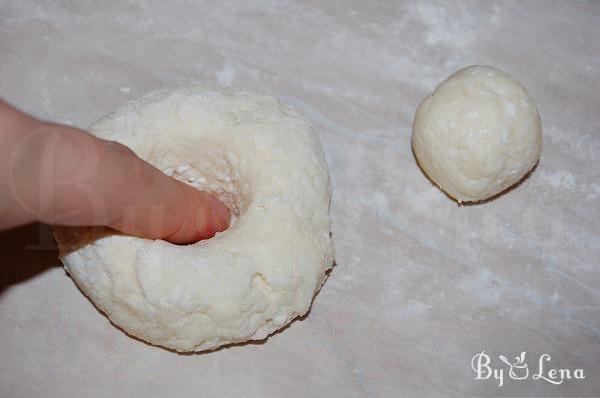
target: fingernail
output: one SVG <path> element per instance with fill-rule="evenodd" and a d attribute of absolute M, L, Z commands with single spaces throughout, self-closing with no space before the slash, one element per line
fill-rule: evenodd
<path fill-rule="evenodd" d="M 230 211 L 222 202 L 215 198 L 212 203 L 213 223 L 216 232 L 221 232 L 227 229 L 229 225 L 230 217 Z"/>

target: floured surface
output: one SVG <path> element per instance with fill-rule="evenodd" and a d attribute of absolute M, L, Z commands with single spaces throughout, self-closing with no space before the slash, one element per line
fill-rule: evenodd
<path fill-rule="evenodd" d="M 153 89 L 199 81 L 219 82 L 277 96 L 298 108 L 311 120 L 323 143 L 333 183 L 332 213 L 337 263 L 308 316 L 262 344 L 236 346 L 208 354 L 182 356 L 135 341 L 115 328 L 87 301 L 61 269 L 54 267 L 3 289 L 0 299 L 0 395 L 15 397 L 79 397 L 84 390 L 89 397 L 165 395 L 333 395 L 353 396 L 380 395 L 591 395 L 600 391 L 600 226 L 600 134 L 600 55 L 599 4 L 579 2 L 460 2 L 446 8 L 390 2 L 370 7 L 361 2 L 263 2 L 262 6 L 220 2 L 129 5 L 119 12 L 97 5 L 28 4 L 5 0 L 0 6 L 0 92 L 3 97 L 36 115 L 84 127 L 121 103 Z M 410 145 L 411 124 L 417 104 L 441 80 L 460 67 L 472 64 L 492 64 L 516 77 L 538 103 L 543 122 L 543 147 L 540 163 L 531 176 L 511 192 L 483 205 L 458 207 L 432 186 L 415 164 Z M 500 389 L 494 381 L 473 380 L 470 358 L 483 350 L 511 358 L 527 350 L 531 368 L 536 371 L 539 354 L 551 353 L 556 367 L 583 368 L 587 379 L 555 386 L 541 381 L 506 381 Z M 47 251 L 28 249 L 27 255 Z M 39 245 L 35 238 L 22 244 Z M 5 233 L 1 245 L 9 245 Z"/>

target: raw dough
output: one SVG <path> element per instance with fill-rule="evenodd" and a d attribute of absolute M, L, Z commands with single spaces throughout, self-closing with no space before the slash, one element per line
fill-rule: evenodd
<path fill-rule="evenodd" d="M 522 86 L 507 74 L 491 67 L 473 66 L 458 71 L 437 86 L 434 92 L 426 97 L 420 105 L 415 116 L 412 143 L 418 162 L 429 177 L 448 194 L 460 202 L 480 201 L 498 194 L 521 179 L 538 161 L 541 149 L 541 120 L 535 103 Z"/>
<path fill-rule="evenodd" d="M 236 213 L 237 218 L 229 229 L 208 240 L 185 246 L 177 246 L 161 240 L 148 240 L 122 235 L 103 228 L 56 228 L 55 234 L 61 250 L 61 260 L 81 290 L 116 324 L 129 333 L 151 343 L 181 351 L 196 351 L 212 349 L 226 344 L 264 338 L 308 311 L 313 297 L 326 278 L 326 272 L 333 264 L 333 254 L 328 211 L 330 196 L 329 177 L 320 141 L 305 118 L 295 110 L 274 98 L 238 90 L 195 86 L 188 88 L 155 92 L 123 106 L 90 127 L 96 136 L 124 143 L 143 158 L 169 174 L 216 195 Z"/>

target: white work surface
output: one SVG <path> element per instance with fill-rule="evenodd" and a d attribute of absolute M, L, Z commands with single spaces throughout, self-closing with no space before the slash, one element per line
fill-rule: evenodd
<path fill-rule="evenodd" d="M 207 80 L 273 95 L 297 107 L 310 119 L 325 148 L 333 185 L 331 208 L 337 263 L 306 317 L 260 343 L 242 344 L 203 354 L 181 355 L 129 338 L 96 310 L 59 266 L 47 227 L 37 225 L 1 233 L 0 358 L 0 397 L 210 397 L 215 396 L 298 397 L 518 395 L 591 396 L 600 394 L 600 2 L 577 1 L 472 1 L 411 3 L 396 1 L 185 1 L 96 2 L 0 0 L 0 96 L 37 116 L 84 128 L 126 101 L 154 89 Z M 470 64 L 490 64 L 517 77 L 537 101 L 543 121 L 543 149 L 538 167 L 518 188 L 480 205 L 459 206 L 434 187 L 417 167 L 410 145 L 412 119 L 419 101 L 452 72 Z M 484 350 L 491 355 L 494 366 L 509 373 L 497 355 L 513 360 L 523 350 L 531 373 L 537 371 L 540 354 L 553 356 L 547 367 L 582 369 L 586 378 L 554 385 L 541 379 L 513 380 L 506 373 L 503 387 L 494 380 L 475 380 L 470 358 Z"/>

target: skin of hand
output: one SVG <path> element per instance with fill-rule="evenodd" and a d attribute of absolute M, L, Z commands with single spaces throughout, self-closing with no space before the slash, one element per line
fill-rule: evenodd
<path fill-rule="evenodd" d="M 0 100 L 0 230 L 38 221 L 63 226 L 106 226 L 128 234 L 151 239 L 162 239 L 177 244 L 186 244 L 209 238 L 229 227 L 230 210 L 217 199 L 167 175 L 138 157 L 128 148 L 118 143 L 103 140 L 77 128 L 41 121 L 22 112 Z"/>

